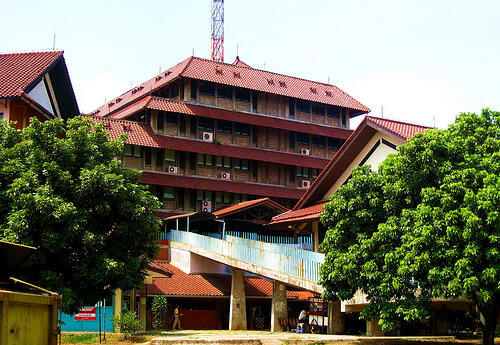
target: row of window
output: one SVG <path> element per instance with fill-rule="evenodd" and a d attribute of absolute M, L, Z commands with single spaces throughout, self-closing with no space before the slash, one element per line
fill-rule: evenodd
<path fill-rule="evenodd" d="M 232 193 L 219 191 L 197 190 L 191 189 L 189 192 L 189 200 L 190 208 L 194 210 L 200 201 L 208 201 L 227 204 L 235 204 L 243 201 L 247 201 L 250 199 L 250 195 L 244 194 Z M 155 186 L 156 196 L 161 202 L 175 199 L 179 208 L 184 208 L 185 190 L 186 189 L 166 186 Z"/>
<path fill-rule="evenodd" d="M 306 133 L 296 132 L 290 132 L 290 148 L 295 148 L 295 144 L 306 145 L 310 145 L 311 138 L 312 136 L 312 145 L 317 147 L 324 148 L 326 144 L 329 150 L 330 149 L 338 150 L 341 147 L 345 140 L 337 138 L 327 138 L 319 136 L 310 135 Z"/>

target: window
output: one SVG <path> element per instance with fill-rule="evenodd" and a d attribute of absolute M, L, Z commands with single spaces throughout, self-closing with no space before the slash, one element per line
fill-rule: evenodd
<path fill-rule="evenodd" d="M 192 79 L 191 82 L 191 99 L 197 99 L 197 80 Z"/>
<path fill-rule="evenodd" d="M 258 163 L 257 161 L 253 161 L 252 174 L 252 175 L 256 180 L 258 177 Z"/>
<path fill-rule="evenodd" d="M 296 138 L 298 144 L 307 145 L 309 145 L 310 141 L 309 138 L 309 134 L 303 133 L 297 133 Z"/>
<path fill-rule="evenodd" d="M 235 204 L 239 203 L 241 202 L 241 198 L 240 194 L 235 194 L 237 193 L 233 194 L 234 205 Z"/>
<path fill-rule="evenodd" d="M 160 167 L 162 166 L 163 162 L 163 156 L 164 158 L 163 152 L 164 154 L 163 150 L 157 150 L 156 153 L 156 165 Z"/>
<path fill-rule="evenodd" d="M 190 131 L 192 135 L 196 135 L 197 133 L 197 124 L 196 117 L 191 117 L 190 120 Z"/>
<path fill-rule="evenodd" d="M 302 112 L 309 113 L 310 111 L 310 102 L 305 100 L 298 99 L 296 102 L 297 110 L 298 112 Z"/>
<path fill-rule="evenodd" d="M 324 105 L 322 104 L 316 103 L 312 103 L 312 114 L 319 115 L 324 115 Z"/>
<path fill-rule="evenodd" d="M 333 118 L 339 118 L 339 108 L 335 106 L 327 106 L 327 116 Z"/>
<path fill-rule="evenodd" d="M 206 131 L 213 132 L 214 126 L 214 121 L 213 119 L 205 118 L 199 118 L 198 123 L 198 128 L 204 131 Z"/>
<path fill-rule="evenodd" d="M 313 139 L 313 145 L 317 147 L 321 147 L 321 148 L 325 147 L 325 137 L 318 136 L 314 136 Z"/>
<path fill-rule="evenodd" d="M 213 156 L 208 154 L 198 154 L 198 165 L 211 166 L 213 165 Z"/>
<path fill-rule="evenodd" d="M 212 201 L 213 197 L 212 196 L 212 191 L 198 190 L 197 191 L 197 201 L 201 201 L 205 200 Z"/>
<path fill-rule="evenodd" d="M 235 99 L 238 101 L 250 103 L 250 91 L 246 89 L 244 89 L 236 88 L 235 93 Z"/>
<path fill-rule="evenodd" d="M 223 197 L 223 199 L 224 197 L 223 202 L 228 204 L 231 203 L 231 197 L 230 193 L 226 192 L 224 192 Z"/>
<path fill-rule="evenodd" d="M 164 160 L 170 164 L 173 162 L 175 164 L 176 159 L 176 155 L 174 150 L 165 150 L 165 156 Z"/>
<path fill-rule="evenodd" d="M 258 131 L 257 126 L 252 126 L 252 142 L 257 148 L 258 142 Z"/>
<path fill-rule="evenodd" d="M 319 176 L 320 172 L 320 169 L 312 169 L 312 178 L 315 179 Z"/>
<path fill-rule="evenodd" d="M 185 169 L 186 153 L 187 152 L 181 151 L 179 153 L 179 166 L 181 169 Z"/>
<path fill-rule="evenodd" d="M 290 132 L 290 144 L 289 144 L 291 149 L 295 148 L 295 132 Z"/>
<path fill-rule="evenodd" d="M 223 201 L 223 193 L 219 191 L 217 191 L 216 194 L 215 201 L 218 203 L 222 203 Z"/>
<path fill-rule="evenodd" d="M 291 118 L 295 118 L 295 99 L 291 98 L 289 98 L 289 117 Z"/>
<path fill-rule="evenodd" d="M 220 84 L 218 85 L 217 86 L 217 97 L 219 98 L 228 99 L 232 99 L 233 97 L 233 87 L 225 85 Z"/>
<path fill-rule="evenodd" d="M 164 187 L 163 194 L 163 198 L 166 199 L 175 199 L 174 187 Z"/>
<path fill-rule="evenodd" d="M 186 131 L 186 116 L 182 114 L 180 114 L 179 120 L 180 124 L 180 131 L 181 133 L 185 133 Z"/>
<path fill-rule="evenodd" d="M 225 121 L 219 120 L 217 123 L 217 131 L 220 132 L 230 134 L 232 134 L 233 128 L 233 123 L 230 121 Z"/>
<path fill-rule="evenodd" d="M 183 188 L 179 188 L 176 190 L 177 202 L 177 207 L 183 210 L 184 210 L 184 190 Z"/>
<path fill-rule="evenodd" d="M 191 170 L 195 170 L 196 169 L 196 165 L 197 155 L 196 153 L 190 153 L 190 168 Z"/>
<path fill-rule="evenodd" d="M 248 124 L 242 123 L 235 123 L 235 134 L 239 135 L 248 136 L 249 136 L 250 132 L 250 127 Z"/>
<path fill-rule="evenodd" d="M 157 129 L 159 130 L 163 130 L 164 128 L 164 113 L 160 111 L 159 111 L 157 115 Z"/>
<path fill-rule="evenodd" d="M 215 86 L 213 83 L 209 82 L 200 82 L 199 89 L 199 94 L 201 95 L 210 96 L 214 96 L 215 94 Z"/>
<path fill-rule="evenodd" d="M 178 96 L 179 94 L 179 86 L 175 83 L 173 84 L 171 84 L 170 91 L 170 97 L 173 98 Z"/>
<path fill-rule="evenodd" d="M 310 174 L 310 168 L 304 167 L 298 167 L 297 170 L 297 176 L 300 177 L 309 178 Z"/>
<path fill-rule="evenodd" d="M 177 114 L 175 113 L 167 113 L 166 116 L 166 123 L 169 125 L 177 126 L 178 120 Z"/>
<path fill-rule="evenodd" d="M 127 145 L 129 144 L 125 145 L 125 156 L 131 156 L 139 158 L 143 157 L 142 156 L 142 148 L 141 146 L 133 145 Z"/>
<path fill-rule="evenodd" d="M 328 149 L 332 149 L 337 150 L 343 145 L 344 141 L 343 139 L 333 138 L 328 138 Z"/>
<path fill-rule="evenodd" d="M 347 112 L 345 108 L 342 108 L 342 127 L 346 127 L 347 125 Z"/>
<path fill-rule="evenodd" d="M 163 186 L 156 186 L 156 196 L 160 202 L 163 202 L 164 200 L 164 190 Z"/>
<path fill-rule="evenodd" d="M 216 162 L 217 167 L 231 168 L 232 167 L 231 162 L 231 158 L 229 157 L 217 156 L 217 164 Z"/>
<path fill-rule="evenodd" d="M 256 91 L 252 92 L 252 108 L 253 112 L 258 112 L 258 95 Z"/>
<path fill-rule="evenodd" d="M 2 112 L 0 112 L 0 120 L 4 118 L 4 113 Z"/>
<path fill-rule="evenodd" d="M 149 165 L 149 167 L 152 163 L 152 153 L 151 148 L 147 147 L 145 149 L 145 165 Z"/>
<path fill-rule="evenodd" d="M 249 163 L 247 159 L 235 159 L 234 161 L 234 165 L 235 169 L 242 170 L 248 170 L 249 168 Z"/>

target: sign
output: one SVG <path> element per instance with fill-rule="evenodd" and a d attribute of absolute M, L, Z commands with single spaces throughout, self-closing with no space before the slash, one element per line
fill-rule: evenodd
<path fill-rule="evenodd" d="M 74 316 L 75 321 L 96 321 L 96 307 L 83 307 L 85 308 L 81 308 L 79 312 Z"/>

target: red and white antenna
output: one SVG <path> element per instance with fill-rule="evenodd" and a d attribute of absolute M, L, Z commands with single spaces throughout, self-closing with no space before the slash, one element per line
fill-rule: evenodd
<path fill-rule="evenodd" d="M 211 11 L 212 22 L 211 25 L 211 56 L 212 60 L 220 62 L 224 62 L 224 50 L 223 46 L 224 38 L 224 0 L 212 0 Z"/>

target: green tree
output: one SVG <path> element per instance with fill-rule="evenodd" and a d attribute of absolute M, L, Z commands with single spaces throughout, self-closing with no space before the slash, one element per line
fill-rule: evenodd
<path fill-rule="evenodd" d="M 160 205 L 156 198 L 149 193 L 146 187 L 138 183 L 140 175 L 138 171 L 124 169 L 120 160 L 115 159 L 123 155 L 124 139 L 108 141 L 109 133 L 105 131 L 102 124 L 92 124 L 88 118 L 77 117 L 64 123 L 60 118 L 42 123 L 36 119 L 21 132 L 11 129 L 5 122 L 0 125 L 0 238 L 15 242 L 34 246 L 39 248 L 24 265 L 20 274 L 28 281 L 62 294 L 64 311 L 70 313 L 77 311 L 80 306 L 97 302 L 117 288 L 130 289 L 142 283 L 148 262 L 152 260 L 156 251 L 161 221 L 154 215 Z"/>
<path fill-rule="evenodd" d="M 114 328 L 119 330 L 123 334 L 125 339 L 130 339 L 133 334 L 141 330 L 141 326 L 140 319 L 139 321 L 135 312 L 128 311 L 120 314 L 112 319 Z"/>
<path fill-rule="evenodd" d="M 157 330 L 161 329 L 165 327 L 165 322 L 168 309 L 168 305 L 167 298 L 163 295 L 156 295 L 153 299 L 152 305 L 153 319 L 153 328 Z"/>
<path fill-rule="evenodd" d="M 321 220 L 328 230 L 321 248 L 326 254 L 325 263 L 320 270 L 321 281 L 329 298 L 351 299 L 358 289 L 364 291 L 371 303 L 361 314 L 366 319 L 380 318 L 379 323 L 384 331 L 393 330 L 401 319 L 412 322 L 428 317 L 427 305 L 434 298 L 467 298 L 475 303 L 481 315 L 484 344 L 493 344 L 500 302 L 500 113 L 484 109 L 481 115 L 470 113 L 458 115 L 455 123 L 446 130 L 432 130 L 417 135 L 399 148 L 397 154 L 391 155 L 382 163 L 377 172 L 372 172 L 366 167 L 357 168 L 348 182 L 336 193 L 325 207 Z"/>

